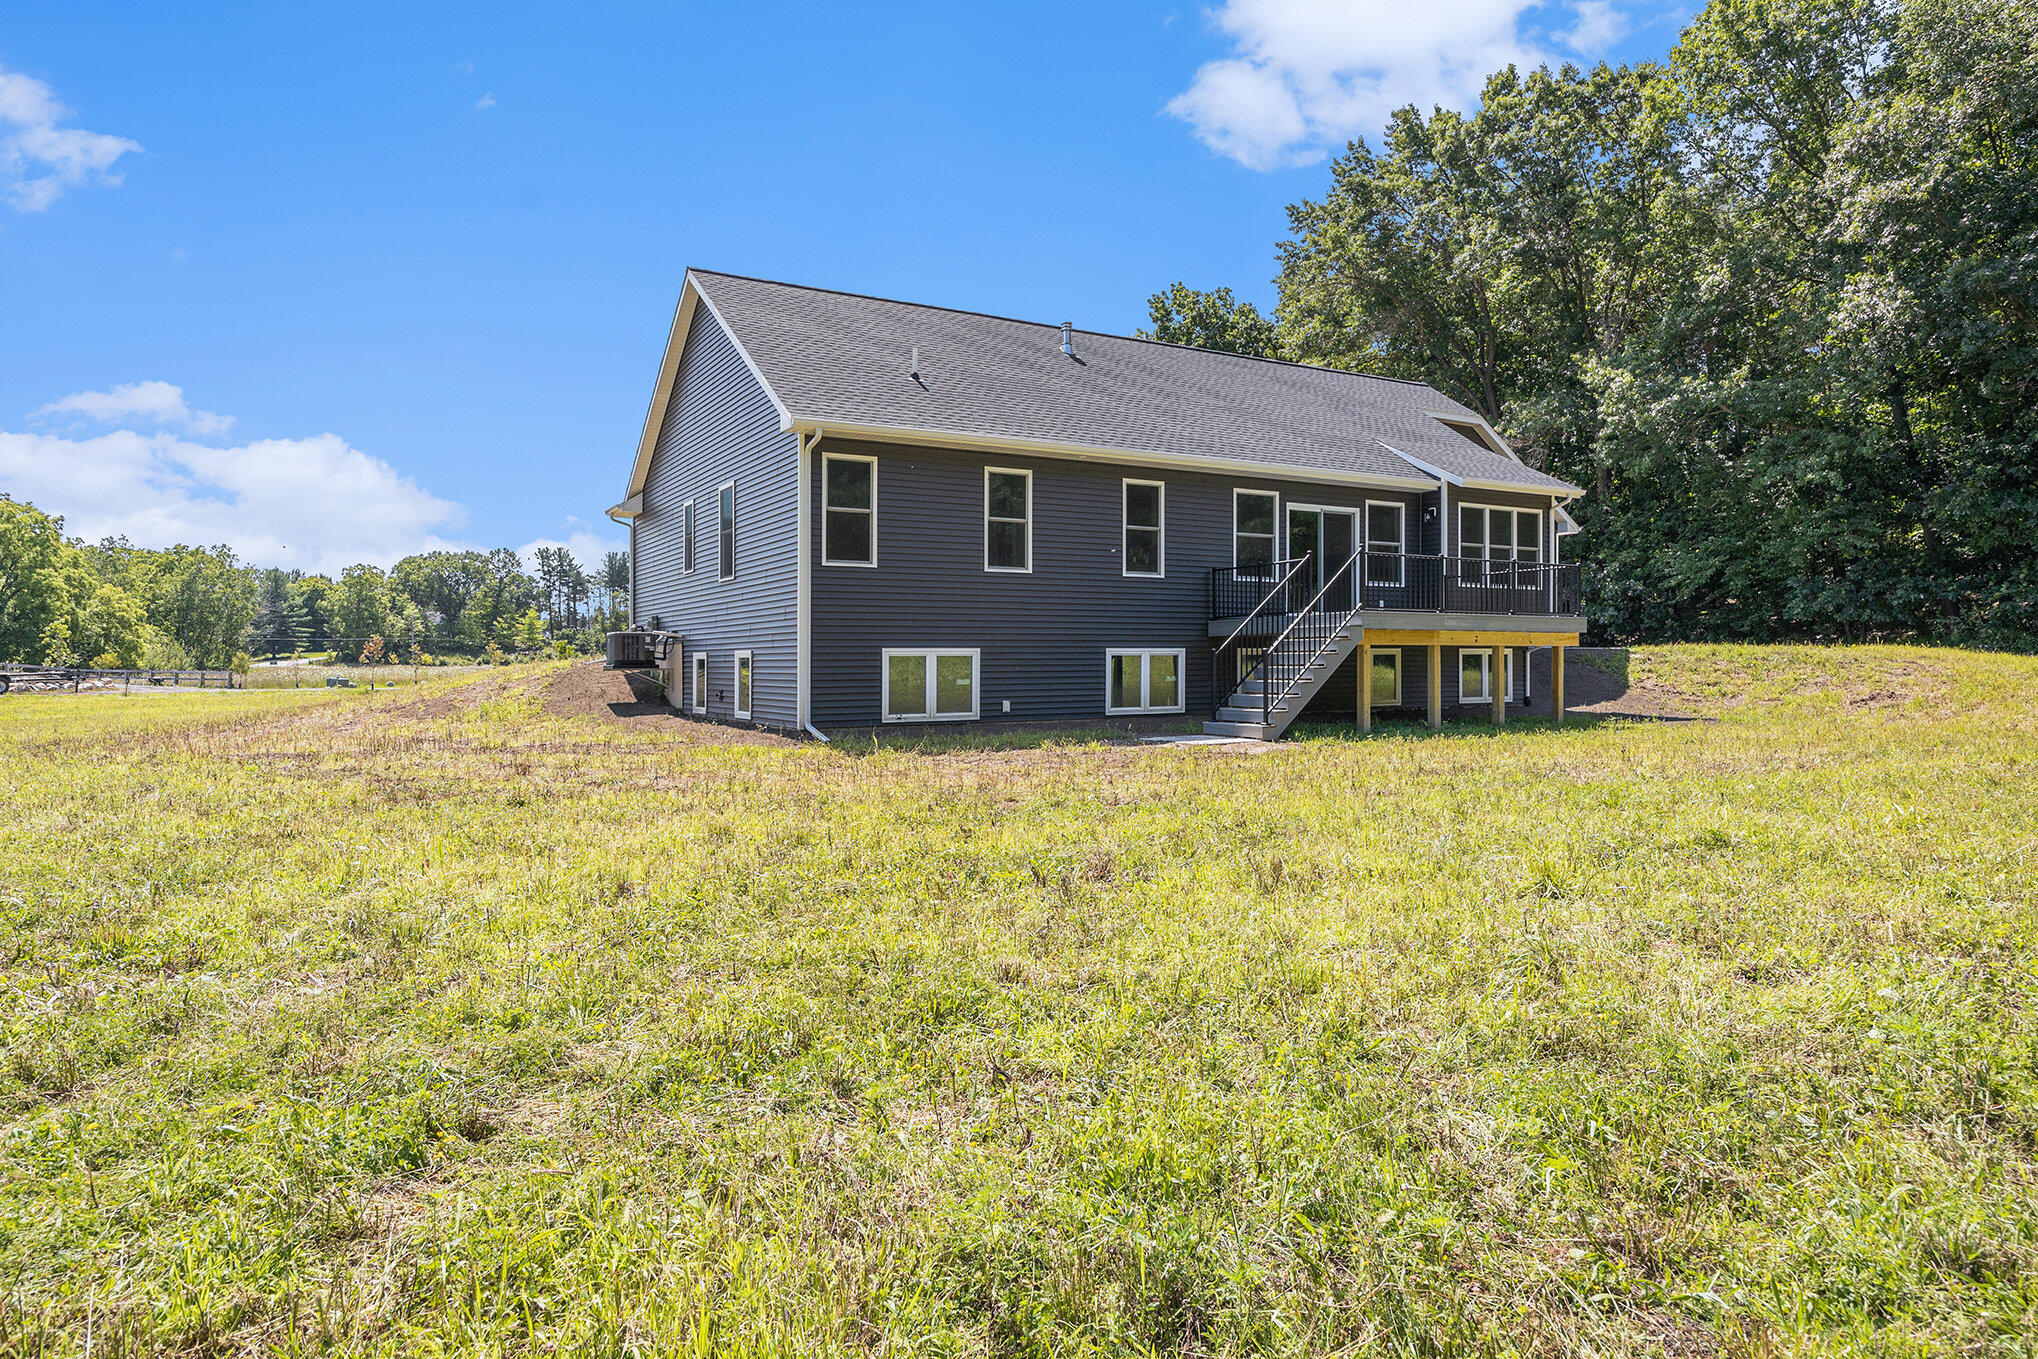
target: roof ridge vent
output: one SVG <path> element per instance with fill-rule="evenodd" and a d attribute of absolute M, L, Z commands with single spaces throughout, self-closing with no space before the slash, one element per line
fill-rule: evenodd
<path fill-rule="evenodd" d="M 1064 321 L 1061 326 L 1061 352 L 1070 357 L 1074 357 L 1074 352 L 1072 340 L 1072 322 Z"/>

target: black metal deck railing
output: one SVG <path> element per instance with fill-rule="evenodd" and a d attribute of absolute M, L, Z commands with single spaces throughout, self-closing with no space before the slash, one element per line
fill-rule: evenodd
<path fill-rule="evenodd" d="M 1495 562 L 1427 554 L 1360 552 L 1353 559 L 1359 567 L 1348 575 L 1334 568 L 1333 576 L 1343 576 L 1361 608 L 1399 611 L 1538 616 L 1574 615 L 1582 610 L 1582 570 L 1577 563 Z M 1212 569 L 1211 618 L 1240 620 L 1253 613 L 1283 615 L 1294 612 L 1318 587 L 1312 558 L 1301 558 L 1257 567 Z"/>

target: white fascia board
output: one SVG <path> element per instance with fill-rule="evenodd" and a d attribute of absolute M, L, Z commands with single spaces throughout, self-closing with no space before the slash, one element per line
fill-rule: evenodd
<path fill-rule="evenodd" d="M 640 496 L 644 489 L 659 432 L 675 386 L 696 307 L 704 305 L 730 341 L 778 414 L 782 433 L 792 428 L 792 417 L 772 385 L 766 381 L 758 365 L 699 286 L 692 269 L 688 269 L 667 339 L 651 401 L 641 433 L 627 489 L 628 497 Z"/>
<path fill-rule="evenodd" d="M 1477 489 L 1503 491 L 1536 495 L 1569 496 L 1574 498 L 1583 493 L 1573 488 L 1459 477 L 1431 464 L 1415 455 L 1409 454 L 1382 441 L 1381 446 L 1415 466 L 1431 474 L 1444 483 L 1464 489 Z"/>
<path fill-rule="evenodd" d="M 919 427 L 846 423 L 830 420 L 825 423 L 828 438 L 907 443 L 964 450 L 989 450 L 1083 461 L 1101 461 L 1150 467 L 1231 473 L 1264 479 L 1319 482 L 1398 489 L 1434 490 L 1437 481 L 1429 477 L 1392 477 L 1269 463 L 1255 460 L 1208 457 Z M 794 427 L 806 431 L 819 430 L 822 422 L 794 419 Z"/>
<path fill-rule="evenodd" d="M 1466 483 L 1462 479 L 1413 455 L 1409 454 L 1382 441 L 1375 440 L 1384 449 L 1430 475 L 1437 482 L 1449 485 L 1462 486 Z"/>
<path fill-rule="evenodd" d="M 635 518 L 643 513 L 643 494 L 639 492 L 605 511 L 606 516 L 616 521 L 623 521 Z"/>

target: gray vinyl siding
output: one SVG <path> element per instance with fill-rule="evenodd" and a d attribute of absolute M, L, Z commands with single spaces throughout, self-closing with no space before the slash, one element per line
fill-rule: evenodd
<path fill-rule="evenodd" d="M 643 512 L 633 524 L 633 621 L 643 627 L 656 615 L 664 628 L 684 634 L 683 676 L 690 677 L 693 653 L 704 650 L 710 655 L 709 719 L 734 719 L 734 651 L 753 652 L 753 722 L 788 727 L 797 722 L 797 445 L 793 433 L 781 432 L 775 408 L 727 335 L 704 307 L 696 310 L 646 478 Z M 721 485 L 736 484 L 736 571 L 732 580 L 718 580 L 718 498 Z M 696 502 L 696 570 L 684 571 L 684 504 Z"/>
<path fill-rule="evenodd" d="M 828 440 L 822 450 L 876 457 L 876 568 L 825 565 L 821 554 L 822 482 L 818 456 L 812 483 L 811 587 L 812 711 L 817 726 L 864 726 L 882 720 L 881 655 L 886 648 L 980 648 L 980 710 L 983 720 L 1103 720 L 1106 654 L 1111 649 L 1182 649 L 1188 721 L 1210 716 L 1209 570 L 1232 564 L 1232 498 L 1234 489 L 1273 491 L 1289 502 L 1359 509 L 1367 499 L 1403 501 L 1411 539 L 1425 530 L 1419 493 L 1081 461 L 994 455 L 898 445 Z M 984 471 L 989 466 L 1033 471 L 1032 572 L 1024 575 L 984 570 Z M 1127 577 L 1122 574 L 1121 484 L 1125 478 L 1165 483 L 1165 577 Z"/>
<path fill-rule="evenodd" d="M 1304 709 L 1300 719 L 1305 722 L 1346 721 L 1356 717 L 1358 653 L 1354 652 Z M 1378 650 L 1398 650 L 1401 654 L 1402 686 L 1400 703 L 1391 708 L 1378 707 L 1375 714 L 1425 715 L 1428 701 L 1428 665 L 1426 644 L 1398 644 L 1374 648 Z M 1487 701 L 1465 706 L 1460 692 L 1459 646 L 1442 647 L 1443 715 L 1447 721 L 1455 717 L 1482 717 L 1491 710 Z M 1514 678 L 1508 712 L 1518 715 L 1527 711 L 1530 698 L 1541 698 L 1541 690 L 1525 698 L 1524 681 L 1534 648 L 1511 646 L 1507 662 Z M 1536 684 L 1546 683 L 1550 665 L 1545 658 L 1535 672 Z"/>

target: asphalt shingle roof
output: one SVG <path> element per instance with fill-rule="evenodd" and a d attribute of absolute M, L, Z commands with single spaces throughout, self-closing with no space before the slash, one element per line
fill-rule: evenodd
<path fill-rule="evenodd" d="M 1073 359 L 1060 352 L 1060 327 L 694 269 L 690 276 L 796 420 L 1024 439 L 1150 454 L 1252 461 L 1289 469 L 1426 480 L 1397 450 L 1465 481 L 1564 492 L 1579 489 L 1480 446 L 1443 425 L 1426 412 L 1476 420 L 1473 412 L 1423 384 L 1084 331 L 1075 332 Z M 919 351 L 918 381 L 911 376 L 913 348 Z"/>

